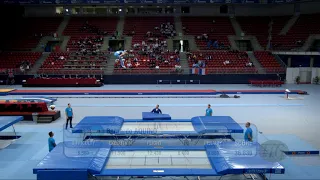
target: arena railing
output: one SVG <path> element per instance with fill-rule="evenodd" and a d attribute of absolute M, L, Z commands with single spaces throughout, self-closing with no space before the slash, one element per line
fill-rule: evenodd
<path fill-rule="evenodd" d="M 156 69 L 144 68 L 120 69 L 114 68 L 112 74 L 117 75 L 122 75 L 139 74 L 143 75 L 154 74 L 175 74 L 173 75 L 182 74 L 206 75 L 211 74 L 284 74 L 286 69 L 284 68 L 266 68 L 268 69 L 260 68 L 262 69 L 254 68 L 206 68 L 202 69 L 184 68 L 177 70 L 174 68 L 164 68 Z M 37 74 L 54 75 L 99 75 L 110 74 L 110 71 L 104 68 L 91 69 L 74 69 L 76 70 L 70 69 L 41 69 Z"/>

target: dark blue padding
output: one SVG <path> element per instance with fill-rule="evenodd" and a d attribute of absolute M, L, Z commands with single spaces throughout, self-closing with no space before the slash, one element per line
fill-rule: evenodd
<path fill-rule="evenodd" d="M 123 124 L 124 120 L 123 118 L 116 116 L 86 116 L 72 129 L 72 133 L 97 132 L 105 133 L 114 134 L 119 132 Z"/>
<path fill-rule="evenodd" d="M 0 131 L 1 131 L 13 125 L 18 122 L 19 122 L 23 120 L 23 116 L 0 116 Z"/>
<path fill-rule="evenodd" d="M 37 173 L 37 180 L 87 180 L 88 178 L 88 174 L 87 170 L 39 170 Z"/>
<path fill-rule="evenodd" d="M 199 134 L 216 133 L 243 133 L 243 128 L 234 120 L 229 116 L 196 116 L 198 117 L 193 117 L 191 120 L 194 128 Z"/>
<path fill-rule="evenodd" d="M 160 114 L 149 112 L 142 112 L 142 119 L 145 120 L 171 120 L 171 116 L 168 114 Z"/>
<path fill-rule="evenodd" d="M 188 169 L 170 168 L 172 169 L 164 168 L 150 168 L 146 169 L 144 168 L 142 169 L 105 169 L 99 174 L 94 175 L 97 176 L 221 176 L 213 169 Z"/>
<path fill-rule="evenodd" d="M 206 145 L 206 150 L 209 160 L 211 164 L 216 170 L 218 174 L 236 174 L 251 173 L 255 174 L 262 173 L 269 173 L 284 174 L 285 170 L 281 164 L 277 162 L 271 162 L 266 160 L 261 157 L 259 153 L 261 148 L 260 144 L 254 142 L 243 145 L 235 142 L 224 142 L 214 145 Z M 256 152 L 251 155 L 247 155 L 248 151 Z M 246 151 L 246 154 L 240 154 Z"/>
<path fill-rule="evenodd" d="M 34 175 L 39 171 L 52 170 L 62 171 L 77 170 L 85 170 L 92 174 L 96 174 L 101 172 L 105 168 L 106 162 L 111 150 L 111 144 L 101 142 L 97 142 L 85 145 L 75 145 L 71 142 L 64 142 L 58 144 L 33 170 Z"/>

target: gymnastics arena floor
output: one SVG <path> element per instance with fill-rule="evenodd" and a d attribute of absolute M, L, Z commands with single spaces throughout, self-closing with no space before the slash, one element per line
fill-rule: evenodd
<path fill-rule="evenodd" d="M 270 138 L 274 138 L 279 140 L 288 144 L 293 148 L 310 150 L 311 147 L 315 149 L 320 149 L 320 133 L 319 129 L 320 125 L 319 111 L 320 103 L 320 86 L 314 85 L 286 85 L 281 87 L 271 88 L 267 88 L 251 87 L 247 85 L 107 85 L 97 88 L 23 88 L 20 86 L 0 86 L 1 89 L 34 90 L 140 90 L 240 90 L 260 90 L 264 89 L 277 90 L 282 90 L 286 89 L 307 91 L 310 95 L 301 95 L 293 94 L 289 95 L 290 99 L 286 99 L 284 94 L 238 94 L 241 98 L 214 98 L 209 96 L 186 98 L 187 95 L 170 97 L 170 96 L 165 97 L 160 95 L 139 96 L 121 95 L 48 95 L 50 97 L 56 97 L 59 99 L 54 103 L 57 109 L 63 112 L 69 102 L 71 104 L 75 114 L 73 123 L 77 123 L 86 116 L 120 116 L 126 119 L 141 119 L 141 112 L 150 111 L 158 103 L 162 111 L 167 114 L 176 119 L 189 119 L 196 116 L 204 115 L 207 104 L 211 104 L 214 116 L 231 116 L 237 123 L 242 124 L 248 121 L 252 123 L 257 129 L 257 135 L 260 141 Z M 33 168 L 48 154 L 48 146 L 47 141 L 49 130 L 55 133 L 55 139 L 57 143 L 64 141 L 63 129 L 65 124 L 65 116 L 62 112 L 62 117 L 50 124 L 38 124 L 28 121 L 21 121 L 15 125 L 15 130 L 21 137 L 13 142 L 6 148 L 0 150 L 0 179 L 36 179 L 36 175 L 32 173 Z M 288 156 L 280 162 L 286 169 L 285 174 L 267 176 L 268 179 L 320 179 L 320 159 L 318 154 L 311 156 Z M 218 179 L 227 180 L 235 179 L 239 180 L 248 178 L 242 175 L 228 175 L 221 177 L 209 177 L 206 179 Z M 5 97 L 21 97 L 26 95 L 11 95 Z M 185 179 L 182 177 L 174 177 L 174 179 Z M 3 133 L 12 131 L 10 128 Z"/>

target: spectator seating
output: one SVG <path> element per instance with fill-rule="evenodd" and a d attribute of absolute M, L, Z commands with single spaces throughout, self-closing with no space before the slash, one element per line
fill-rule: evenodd
<path fill-rule="evenodd" d="M 32 120 L 32 114 L 34 113 L 38 113 L 39 118 L 42 116 L 49 117 L 49 118 L 52 122 L 60 117 L 60 111 L 49 111 L 45 102 L 0 102 L 0 116 L 24 116 L 24 120 Z"/>
<path fill-rule="evenodd" d="M 320 34 L 320 24 L 314 19 L 318 19 L 320 18 L 320 14 L 311 14 L 307 15 L 300 15 L 298 19 L 294 25 L 291 28 L 286 35 L 282 36 L 278 36 L 274 38 L 273 39 L 273 44 L 278 44 L 277 47 L 273 47 L 274 50 L 290 50 L 296 48 L 301 47 L 310 35 L 315 34 Z M 301 44 L 298 44 L 297 41 L 301 41 Z"/>
<path fill-rule="evenodd" d="M 114 17 L 107 17 L 109 18 L 101 17 L 90 17 L 86 18 L 80 17 L 72 17 L 69 22 L 65 30 L 64 29 L 63 35 L 70 36 L 81 37 L 85 38 L 87 36 L 95 36 L 98 34 L 95 32 L 90 32 L 81 30 L 81 28 L 86 24 L 84 23 L 88 22 L 88 24 L 96 27 L 100 30 L 104 32 L 105 31 L 109 34 L 113 34 L 116 29 L 118 21 L 118 18 Z"/>
<path fill-rule="evenodd" d="M 45 60 L 40 68 L 40 71 L 44 69 L 48 70 L 53 69 L 54 69 L 58 70 L 63 68 L 65 66 L 63 66 L 66 60 L 67 58 L 68 60 L 69 54 L 68 52 L 60 52 L 58 53 L 51 53 L 47 59 Z M 62 56 L 66 59 L 64 60 L 60 60 L 59 57 Z"/>
<path fill-rule="evenodd" d="M 147 39 L 146 34 L 148 31 L 153 32 L 155 31 L 154 27 L 161 27 L 159 26 L 163 23 L 171 22 L 169 23 L 174 24 L 174 20 L 173 17 L 128 17 L 125 19 L 124 30 L 123 34 L 132 36 L 132 45 L 139 43 L 141 44 L 142 40 L 143 41 L 147 42 Z M 163 40 L 166 38 L 161 35 L 158 40 Z M 131 34 L 132 31 L 136 32 L 134 33 L 136 34 Z"/>
<path fill-rule="evenodd" d="M 118 18 L 114 17 L 107 17 L 109 18 L 101 17 L 90 17 L 86 18 L 78 17 L 72 17 L 62 35 L 71 36 L 70 40 L 68 41 L 67 48 L 71 51 L 75 51 L 79 49 L 77 45 L 73 45 L 73 42 L 77 43 L 79 40 L 88 37 L 95 37 L 100 36 L 113 35 L 116 30 L 117 25 L 118 21 Z M 91 31 L 83 28 L 86 23 L 87 22 L 89 26 L 95 27 L 101 32 L 100 34 L 95 31 Z M 108 34 L 104 34 L 105 31 Z"/>
<path fill-rule="evenodd" d="M 40 39 L 44 36 L 52 36 L 57 30 L 59 26 L 63 19 L 64 18 L 58 17 L 48 17 L 42 18 L 36 17 L 38 18 L 26 18 L 24 19 L 20 22 L 15 22 L 16 25 L 18 25 L 17 29 L 20 29 L 19 30 L 15 37 L 12 39 L 6 44 L 7 48 L 7 49 L 14 50 L 30 50 L 34 48 L 38 45 Z"/>
<path fill-rule="evenodd" d="M 107 61 L 107 57 L 104 55 L 89 55 L 85 56 L 79 55 L 75 55 L 75 53 L 61 52 L 59 53 L 51 53 L 47 59 L 44 62 L 38 72 L 39 74 L 62 75 L 99 75 L 103 74 L 103 70 L 107 65 L 106 66 Z M 60 55 L 64 57 L 64 60 L 59 59 Z"/>
<path fill-rule="evenodd" d="M 98 87 L 103 85 L 99 82 L 98 82 L 96 78 L 31 78 L 27 80 L 26 84 L 22 85 L 25 87 L 79 87 L 77 86 L 84 87 Z"/>
<path fill-rule="evenodd" d="M 247 52 L 241 52 L 219 51 L 212 51 L 210 52 L 194 52 L 190 55 L 188 55 L 188 59 L 189 67 L 192 67 L 194 63 L 198 61 L 199 60 L 205 63 L 206 72 L 207 74 L 216 73 L 257 73 L 257 69 L 254 67 L 246 67 L 246 64 L 250 62 L 250 61 L 246 53 Z M 225 61 L 230 61 L 230 64 L 224 64 Z M 207 59 L 210 55 L 212 58 L 211 60 L 207 60 Z"/>
<path fill-rule="evenodd" d="M 285 83 L 283 81 L 277 80 L 249 80 L 249 82 L 252 86 L 265 87 L 276 87 L 281 86 Z"/>
<path fill-rule="evenodd" d="M 1 53 L 0 54 L 0 68 L 3 69 L 15 68 L 19 68 L 22 62 L 24 61 L 28 61 L 30 63 L 30 67 L 31 66 L 40 58 L 41 54 L 40 52 L 3 52 Z"/>
<path fill-rule="evenodd" d="M 267 73 L 281 73 L 285 72 L 285 69 L 270 52 L 266 51 L 257 51 L 253 53 L 258 61 L 259 61 L 263 68 L 265 68 Z"/>
<path fill-rule="evenodd" d="M 157 61 L 155 57 L 150 57 L 147 55 L 140 55 L 136 52 L 132 52 L 134 53 L 129 53 L 135 56 L 138 60 L 139 65 L 137 67 L 135 61 L 134 63 L 134 58 L 128 58 L 125 63 L 126 67 L 128 67 L 128 62 L 130 61 L 132 65 L 132 68 L 125 69 L 121 68 L 120 67 L 120 62 L 115 63 L 114 73 L 122 73 L 141 74 L 153 74 L 151 73 L 163 74 L 174 73 L 175 71 L 175 65 L 180 65 L 180 62 L 177 62 L 176 59 L 179 58 L 179 54 L 177 54 L 173 52 L 163 53 L 161 56 L 168 62 L 158 60 Z M 152 67 L 150 67 L 151 62 L 155 62 L 155 66 L 159 66 L 159 70 Z"/>
<path fill-rule="evenodd" d="M 228 17 L 183 17 L 181 18 L 182 22 L 182 26 L 185 27 L 184 32 L 185 35 L 202 36 L 200 35 L 206 34 L 208 35 L 210 40 L 218 40 L 219 43 L 223 43 L 226 47 L 230 45 L 228 38 L 229 35 L 234 35 L 235 33 L 231 23 Z M 202 40 L 196 40 L 197 46 L 201 49 L 206 49 L 207 43 L 206 41 Z M 215 21 L 213 24 L 213 20 Z"/>
<path fill-rule="evenodd" d="M 268 44 L 269 29 L 269 25 L 272 21 L 272 30 L 271 35 L 272 33 L 273 42 L 279 35 L 282 29 L 288 21 L 290 18 L 290 16 L 280 16 L 278 17 L 237 17 L 237 20 L 241 27 L 241 28 L 245 33 L 245 35 L 252 35 L 256 36 L 259 42 L 262 47 L 266 48 Z"/>

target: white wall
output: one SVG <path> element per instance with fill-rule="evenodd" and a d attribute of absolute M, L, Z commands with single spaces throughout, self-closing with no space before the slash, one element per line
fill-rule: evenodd
<path fill-rule="evenodd" d="M 295 82 L 296 77 L 299 76 L 299 68 L 287 68 L 286 77 L 286 83 L 290 84 L 294 84 Z"/>
<path fill-rule="evenodd" d="M 319 76 L 320 76 L 320 68 L 300 67 L 302 68 L 287 68 L 286 79 L 286 80 L 288 84 L 292 84 L 295 83 L 296 77 L 299 76 L 300 76 L 300 81 L 301 83 L 312 82 L 314 77 Z"/>
<path fill-rule="evenodd" d="M 320 77 L 320 68 L 312 68 L 312 82 L 315 77 Z"/>

